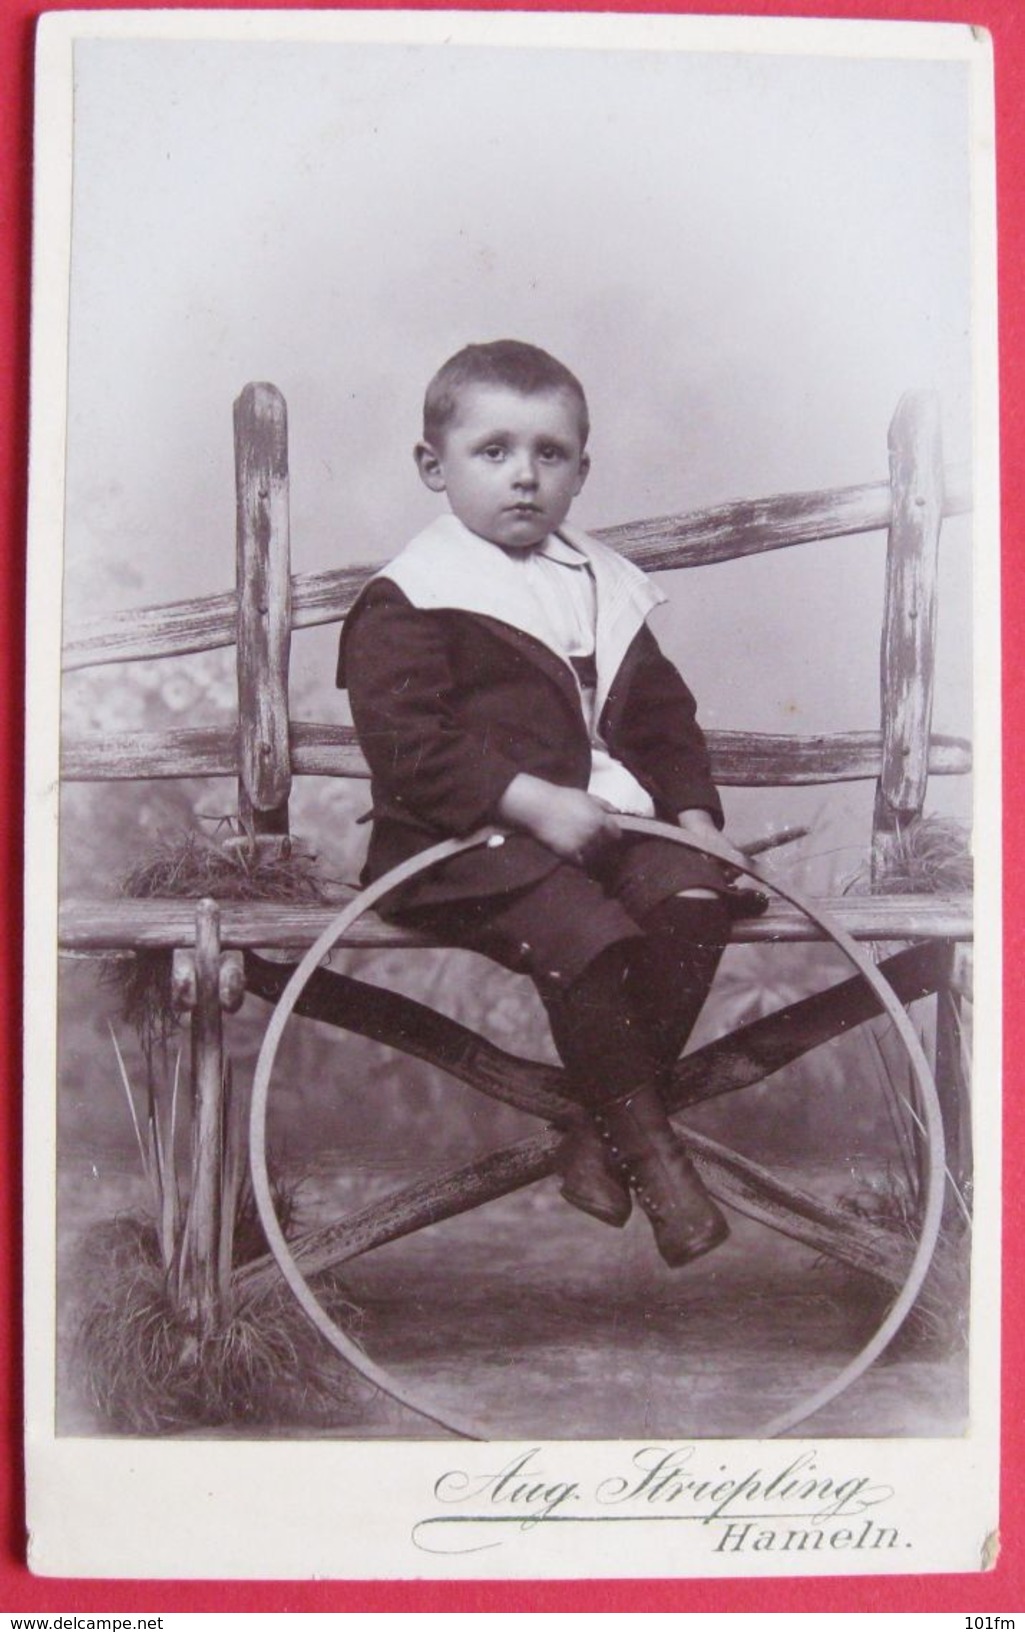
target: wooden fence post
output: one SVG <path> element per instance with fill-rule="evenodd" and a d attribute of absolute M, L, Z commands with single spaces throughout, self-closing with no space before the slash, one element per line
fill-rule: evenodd
<path fill-rule="evenodd" d="M 972 1182 L 971 1091 L 965 1060 L 965 1043 L 963 1033 L 963 1011 L 956 970 L 957 948 L 955 943 L 947 943 L 944 979 L 937 987 L 936 1008 L 935 1074 L 944 1120 L 947 1168 L 950 1181 L 966 1205 L 970 1207 Z M 963 1213 L 952 1193 L 948 1192 L 946 1214 L 948 1222 L 963 1223 Z"/>
<path fill-rule="evenodd" d="M 931 391 L 911 391 L 901 397 L 889 431 L 892 514 L 889 528 L 881 653 L 882 768 L 876 791 L 872 853 L 873 880 L 883 877 L 898 845 L 900 829 L 922 811 L 927 785 L 934 682 L 938 544 L 943 515 L 944 485 L 939 398 Z"/>
<path fill-rule="evenodd" d="M 291 786 L 288 698 L 291 614 L 287 420 L 284 398 L 271 384 L 249 384 L 234 405 L 235 457 L 239 817 L 246 842 L 279 846 L 288 842 L 288 804 Z M 231 1269 L 232 1209 L 237 1188 L 238 1138 L 230 1138 L 226 1174 L 225 1135 L 232 1118 L 223 1040 L 222 1010 L 238 1008 L 244 994 L 244 979 L 238 954 L 221 955 L 219 906 L 206 898 L 197 904 L 194 955 L 178 957 L 175 976 L 180 1002 L 191 1009 L 192 1152 L 191 1192 L 182 1257 L 181 1299 L 200 1340 L 216 1331 L 224 1317 Z"/>
<path fill-rule="evenodd" d="M 939 397 L 932 391 L 911 391 L 902 397 L 890 426 L 889 441 L 892 511 L 888 540 L 881 656 L 882 767 L 875 798 L 872 852 L 872 883 L 883 884 L 891 868 L 900 875 L 900 833 L 922 812 L 927 789 L 934 684 L 939 537 L 944 513 L 944 475 Z M 968 1125 L 967 1086 L 961 1064 L 961 1044 L 957 1002 L 950 980 L 954 948 L 948 945 L 947 975 L 936 990 L 935 1073 L 947 1141 L 948 1170 L 959 1189 L 965 1185 L 965 1131 Z M 958 1212 L 951 1193 L 944 1202 L 948 1222 Z"/>
<path fill-rule="evenodd" d="M 192 1122 L 192 1188 L 188 1210 L 183 1262 L 185 1273 L 184 1300 L 188 1314 L 201 1337 L 214 1333 L 220 1321 L 219 1247 L 221 1231 L 224 1069 L 221 993 L 220 913 L 216 902 L 206 898 L 197 903 L 191 1022 Z"/>
<path fill-rule="evenodd" d="M 287 425 L 286 405 L 280 392 L 270 384 L 247 384 L 234 406 L 236 489 L 236 573 L 238 604 L 237 634 L 239 813 L 244 832 L 252 837 L 288 834 L 288 803 L 291 785 L 288 701 L 288 679 L 292 614 L 291 599 Z"/>

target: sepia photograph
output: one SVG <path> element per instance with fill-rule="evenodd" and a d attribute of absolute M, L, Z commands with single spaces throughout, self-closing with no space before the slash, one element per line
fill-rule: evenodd
<path fill-rule="evenodd" d="M 687 19 L 199 12 L 46 17 L 39 45 L 29 620 L 28 1072 L 38 1080 L 28 1130 L 30 1506 L 42 1572 L 167 1567 L 159 1467 L 250 1483 L 254 1466 L 322 1491 L 329 1467 L 366 1470 L 341 1550 L 240 1526 L 238 1573 L 389 1570 L 404 1556 L 493 1573 L 730 1573 L 982 1568 L 995 1518 L 999 1159 L 996 449 L 990 78 L 988 47 L 967 28 Z M 103 1536 L 75 1474 L 129 1453 L 150 1471 L 136 1535 Z M 976 1511 L 914 1525 L 937 1468 L 961 1457 L 979 1484 Z M 208 1542 L 191 1539 L 180 1573 L 205 1574 Z"/>

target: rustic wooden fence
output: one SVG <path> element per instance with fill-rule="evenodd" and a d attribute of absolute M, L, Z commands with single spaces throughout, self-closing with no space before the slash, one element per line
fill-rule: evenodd
<path fill-rule="evenodd" d="M 932 733 L 938 551 L 943 521 L 972 507 L 964 476 L 943 467 L 938 399 L 918 391 L 903 396 L 889 430 L 890 481 L 737 503 L 615 527 L 597 534 L 646 570 L 682 569 L 885 528 L 887 535 L 878 728 L 804 736 L 722 731 L 708 733 L 714 773 L 723 786 L 774 787 L 865 780 L 876 782 L 872 843 L 873 877 L 882 879 L 900 834 L 923 811 L 929 775 L 962 775 L 972 768 L 968 742 Z M 351 728 L 289 719 L 288 680 L 291 631 L 342 620 L 374 567 L 291 575 L 286 407 L 274 386 L 253 383 L 235 403 L 237 588 L 224 594 L 100 618 L 70 634 L 63 650 L 65 670 L 237 647 L 238 717 L 217 727 L 100 734 L 64 743 L 61 775 L 69 782 L 214 776 L 238 778 L 238 820 L 248 843 L 272 850 L 289 844 L 289 800 L 293 774 L 367 777 L 367 768 Z M 288 973 L 260 956 L 258 948 L 300 949 L 311 945 L 348 898 L 342 890 L 330 904 L 232 903 L 116 899 L 66 900 L 60 910 L 60 946 L 75 953 L 174 948 L 178 1002 L 191 1011 L 194 1145 L 190 1307 L 200 1328 L 214 1326 L 223 1313 L 224 1237 L 221 1215 L 225 1071 L 221 1013 L 238 1007 L 245 988 L 274 1002 Z M 831 899 L 823 904 L 857 940 L 909 943 L 882 965 L 903 1003 L 937 994 L 936 1064 L 954 1176 L 962 1178 L 967 1164 L 965 1091 L 957 1034 L 959 996 L 951 981 L 953 946 L 972 936 L 971 903 L 965 896 L 876 894 Z M 489 1094 L 556 1123 L 566 1111 L 556 1070 L 515 1058 L 416 1002 L 323 969 L 311 982 L 297 1011 L 412 1051 Z M 529 1183 L 552 1169 L 558 1135 L 547 1132 L 462 1170 L 417 1185 L 297 1245 L 296 1257 L 307 1273 Z M 679 1062 L 674 1085 L 676 1109 L 760 1080 L 811 1048 L 879 1012 L 860 980 L 850 980 L 755 1023 Z M 729 1201 L 778 1229 L 897 1284 L 908 1244 L 867 1223 L 839 1222 L 827 1207 L 711 1141 L 688 1136 L 714 1187 Z M 774 902 L 764 917 L 738 923 L 735 940 L 788 942 L 820 939 L 822 933 L 786 903 Z M 350 947 L 423 946 L 429 941 L 368 915 L 340 943 Z M 238 1285 L 249 1288 L 277 1272 L 268 1259 L 243 1271 Z"/>

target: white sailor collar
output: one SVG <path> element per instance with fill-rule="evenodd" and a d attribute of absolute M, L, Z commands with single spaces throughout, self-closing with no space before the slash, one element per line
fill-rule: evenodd
<path fill-rule="evenodd" d="M 524 578 L 504 550 L 481 539 L 450 513 L 438 517 L 375 575 L 395 583 L 417 609 L 463 611 L 493 619 L 538 639 L 564 663 L 568 661 L 539 625 L 536 602 Z M 595 704 L 598 716 L 628 648 L 653 609 L 665 601 L 665 595 L 638 567 L 584 532 L 564 526 L 541 546 L 553 559 L 577 566 L 581 557 L 594 576 L 597 593 L 596 658 L 598 677 Z M 490 549 L 492 554 L 482 569 L 482 551 Z"/>
<path fill-rule="evenodd" d="M 514 560 L 521 554 L 525 557 L 541 556 L 562 565 L 577 569 L 589 569 L 590 564 L 585 554 L 557 532 L 549 535 L 533 549 L 524 552 L 510 550 L 505 553 Z"/>

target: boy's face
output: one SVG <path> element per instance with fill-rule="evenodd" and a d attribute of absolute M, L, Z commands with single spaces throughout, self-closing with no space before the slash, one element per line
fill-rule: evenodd
<path fill-rule="evenodd" d="M 582 446 L 579 406 L 571 394 L 561 390 L 525 395 L 506 387 L 479 385 L 467 387 L 460 394 L 456 415 L 449 423 L 439 449 L 422 442 L 414 450 L 422 481 L 433 491 L 446 493 L 453 513 L 476 535 L 507 548 L 531 548 L 562 524 L 587 475 L 590 461 Z"/>

